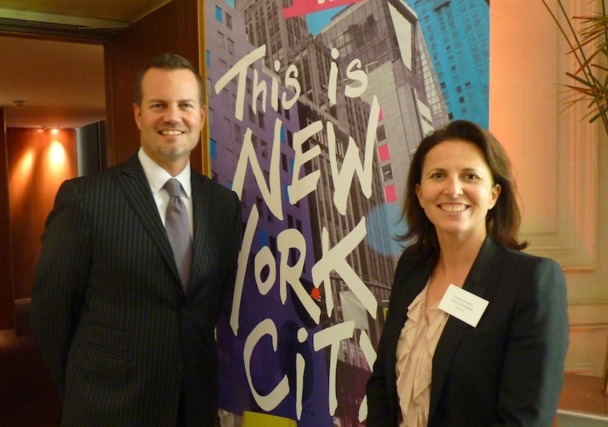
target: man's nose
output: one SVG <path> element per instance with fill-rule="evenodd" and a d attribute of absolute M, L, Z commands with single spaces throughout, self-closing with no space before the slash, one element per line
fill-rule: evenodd
<path fill-rule="evenodd" d="M 169 105 L 165 110 L 164 115 L 164 119 L 166 122 L 173 123 L 179 121 L 180 117 L 180 111 L 178 106 L 176 105 Z"/>

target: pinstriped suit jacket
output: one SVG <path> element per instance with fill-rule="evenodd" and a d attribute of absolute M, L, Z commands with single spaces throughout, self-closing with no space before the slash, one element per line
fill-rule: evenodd
<path fill-rule="evenodd" d="M 62 426 L 174 426 L 180 393 L 184 392 L 188 426 L 213 426 L 217 415 L 217 359 L 214 331 L 220 311 L 232 292 L 241 237 L 240 203 L 235 193 L 192 171 L 193 229 L 193 259 L 188 295 L 183 292 L 173 254 L 149 186 L 136 154 L 124 163 L 99 174 L 67 181 L 61 187 L 56 197 L 55 205 L 47 221 L 31 304 L 31 321 L 37 342 L 63 398 Z"/>
<path fill-rule="evenodd" d="M 492 238 L 487 237 L 463 285 L 464 289 L 490 301 L 476 328 L 472 327 L 454 317 L 448 319 L 433 356 L 430 404 L 428 425 L 432 427 L 489 426 L 507 426 L 548 427 L 552 425 L 563 381 L 564 363 L 569 337 L 565 278 L 560 266 L 554 261 L 519 252 L 496 244 Z M 428 260 L 420 265 L 413 264 L 412 260 L 402 255 L 397 267 L 386 320 L 372 374 L 367 385 L 368 427 L 398 427 L 401 417 L 396 385 L 396 349 L 401 330 L 407 319 L 407 308 L 424 287 L 434 266 L 434 260 Z"/>

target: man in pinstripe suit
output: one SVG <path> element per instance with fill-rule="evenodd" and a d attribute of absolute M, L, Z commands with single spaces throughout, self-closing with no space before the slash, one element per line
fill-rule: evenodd
<path fill-rule="evenodd" d="M 213 182 L 190 168 L 189 153 L 198 143 L 205 118 L 203 81 L 189 62 L 180 56 L 165 53 L 147 64 L 136 80 L 135 119 L 141 135 L 141 149 L 128 160 L 99 174 L 66 181 L 57 194 L 54 207 L 47 221 L 31 304 L 31 319 L 36 339 L 63 399 L 61 426 L 147 426 L 215 426 L 217 418 L 217 359 L 214 332 L 219 313 L 232 290 L 241 238 L 240 203 L 235 193 Z M 183 192 L 181 198 L 188 210 L 191 238 L 191 268 L 187 283 L 182 283 L 164 224 L 169 197 L 162 185 L 171 177 L 180 181 Z"/>

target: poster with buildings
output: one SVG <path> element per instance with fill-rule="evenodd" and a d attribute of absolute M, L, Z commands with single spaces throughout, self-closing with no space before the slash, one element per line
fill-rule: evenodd
<path fill-rule="evenodd" d="M 393 270 L 402 248 L 395 238 L 406 231 L 406 224 L 399 218 L 410 158 L 423 136 L 454 118 L 469 118 L 487 127 L 488 83 L 488 2 L 481 0 L 205 0 L 206 71 L 212 178 L 235 191 L 242 201 L 244 234 L 236 283 L 230 306 L 224 309 L 218 328 L 222 426 L 240 426 L 243 410 L 295 419 L 300 427 L 359 426 L 366 418 L 365 386 L 373 363 L 391 287 Z"/>

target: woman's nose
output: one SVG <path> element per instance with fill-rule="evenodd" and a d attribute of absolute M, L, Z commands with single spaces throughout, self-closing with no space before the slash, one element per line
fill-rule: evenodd
<path fill-rule="evenodd" d="M 461 181 L 457 178 L 450 178 L 446 180 L 446 186 L 444 192 L 447 195 L 454 198 L 461 196 L 463 194 Z"/>

